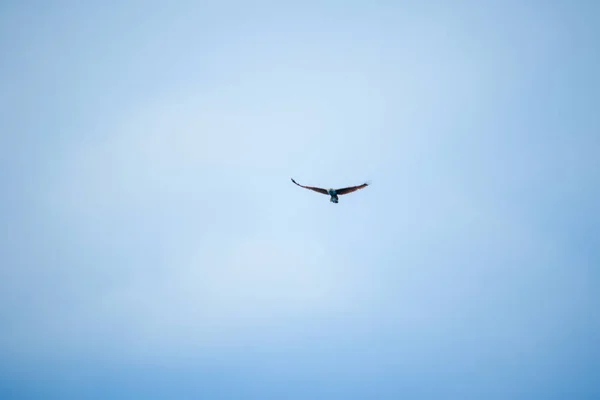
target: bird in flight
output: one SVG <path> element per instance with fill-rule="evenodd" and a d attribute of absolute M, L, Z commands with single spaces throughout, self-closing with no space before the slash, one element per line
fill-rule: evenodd
<path fill-rule="evenodd" d="M 337 204 L 338 202 L 338 195 L 344 195 L 366 187 L 370 184 L 364 183 L 360 185 L 356 186 L 348 187 L 337 189 L 327 189 L 315 187 L 308 186 L 304 186 L 299 184 L 292 178 L 292 182 L 300 187 L 312 190 L 316 192 L 321 193 L 326 195 L 330 195 L 330 201 Z"/>

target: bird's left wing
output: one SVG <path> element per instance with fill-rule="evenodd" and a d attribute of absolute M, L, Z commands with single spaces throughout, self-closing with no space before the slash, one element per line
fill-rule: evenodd
<path fill-rule="evenodd" d="M 338 189 L 336 189 L 336 193 L 339 195 L 343 195 L 354 192 L 354 191 L 365 188 L 366 187 L 370 184 L 367 183 L 364 183 L 364 184 L 356 186 L 349 187 Z"/>
<path fill-rule="evenodd" d="M 326 189 L 315 187 L 301 185 L 299 184 L 292 178 L 293 179 L 291 179 L 293 183 L 303 188 L 309 189 L 319 193 L 326 194 L 328 194 L 328 192 Z"/>

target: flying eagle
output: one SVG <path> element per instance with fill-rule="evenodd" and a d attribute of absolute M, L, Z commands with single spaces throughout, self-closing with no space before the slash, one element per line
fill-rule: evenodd
<path fill-rule="evenodd" d="M 312 190 L 316 192 L 321 193 L 326 195 L 330 195 L 330 201 L 334 203 L 338 203 L 338 195 L 342 195 L 346 194 L 351 193 L 357 190 L 362 189 L 368 186 L 368 183 L 364 183 L 360 185 L 338 189 L 326 189 L 315 187 L 308 186 L 304 186 L 299 184 L 292 178 L 292 182 L 300 187 Z"/>

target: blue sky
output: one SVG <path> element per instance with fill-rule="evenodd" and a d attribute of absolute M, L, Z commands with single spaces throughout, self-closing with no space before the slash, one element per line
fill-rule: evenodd
<path fill-rule="evenodd" d="M 293 5 L 280 2 L 122 2 L 118 4 L 70 2 L 3 2 L 0 8 L 0 184 L 0 394 L 2 398 L 398 399 L 588 399 L 600 397 L 600 325 L 598 284 L 600 280 L 600 74 L 600 5 L 592 1 L 297 2 Z M 295 187 L 289 177 L 309 186 L 340 187 L 371 180 L 372 186 L 330 204 L 327 197 Z"/>

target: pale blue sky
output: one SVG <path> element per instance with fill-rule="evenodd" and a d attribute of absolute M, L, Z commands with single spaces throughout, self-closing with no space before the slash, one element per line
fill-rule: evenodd
<path fill-rule="evenodd" d="M 0 149 L 0 396 L 4 399 L 105 398 L 298 399 L 590 399 L 600 397 L 600 296 L 597 289 L 600 279 L 600 3 L 589 1 L 296 2 L 296 6 L 273 2 L 116 2 L 3 2 L 0 6 Z M 309 186 L 340 187 L 371 180 L 373 186 L 330 203 L 327 197 L 295 187 L 289 177 Z"/>

